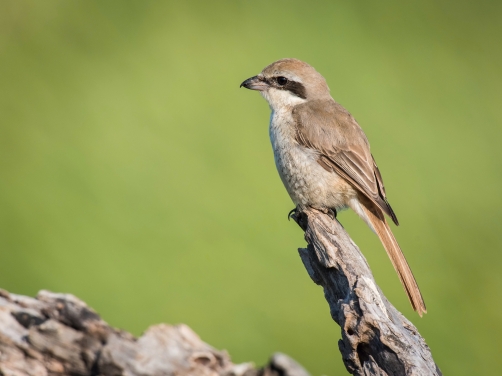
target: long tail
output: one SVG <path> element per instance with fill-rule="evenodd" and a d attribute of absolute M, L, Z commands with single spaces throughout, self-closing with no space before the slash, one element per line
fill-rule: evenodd
<path fill-rule="evenodd" d="M 427 313 L 425 304 L 419 288 L 412 272 L 387 222 L 381 209 L 372 204 L 368 205 L 360 205 L 369 222 L 380 239 L 392 263 L 407 294 L 413 309 L 422 317 L 423 313 Z"/>

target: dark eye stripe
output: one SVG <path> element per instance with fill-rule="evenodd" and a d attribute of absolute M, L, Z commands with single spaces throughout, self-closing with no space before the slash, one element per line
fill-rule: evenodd
<path fill-rule="evenodd" d="M 306 90 L 304 85 L 302 83 L 290 80 L 288 80 L 286 84 L 282 86 L 279 85 L 274 78 L 270 79 L 264 77 L 260 79 L 262 80 L 271 86 L 276 88 L 276 89 L 289 91 L 294 95 L 300 98 L 305 99 L 307 98 Z"/>
<path fill-rule="evenodd" d="M 307 95 L 306 94 L 306 90 L 303 84 L 302 84 L 298 82 L 289 80 L 284 86 L 280 87 L 279 88 L 283 90 L 287 90 L 291 92 L 293 94 L 303 99 L 306 99 Z"/>

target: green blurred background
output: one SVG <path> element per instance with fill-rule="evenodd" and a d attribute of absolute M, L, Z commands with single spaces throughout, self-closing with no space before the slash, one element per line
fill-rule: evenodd
<path fill-rule="evenodd" d="M 429 312 L 422 320 L 414 314 L 379 241 L 352 212 L 338 216 L 365 254 L 381 287 L 394 305 L 416 324 L 445 375 L 496 374 L 502 367 L 501 193 L 502 1 L 360 1 L 178 1 L 39 1 L 3 0 L 0 7 L 0 287 L 29 296 L 42 289 L 74 293 L 96 309 L 110 323 L 139 335 L 149 324 L 187 322 L 206 342 L 229 351 L 235 362 L 252 361 L 262 365 L 273 351 L 287 352 L 317 376 L 346 374 L 337 345 L 341 330 L 331 321 L 321 288 L 311 282 L 295 250 L 305 244 L 301 230 L 285 218 L 292 205 L 276 173 L 268 138 L 269 107 L 257 93 L 238 88 L 241 82 L 278 58 L 297 57 L 310 63 L 327 78 L 333 97 L 353 113 L 370 139 L 373 152 L 383 174 L 390 200 L 402 225 L 394 230 L 422 288 Z"/>

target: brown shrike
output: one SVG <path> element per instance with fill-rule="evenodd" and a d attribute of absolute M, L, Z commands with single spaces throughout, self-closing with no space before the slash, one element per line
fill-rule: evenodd
<path fill-rule="evenodd" d="M 272 111 L 269 130 L 276 166 L 281 179 L 294 203 L 300 208 L 311 207 L 326 213 L 339 211 L 351 207 L 379 237 L 404 287 L 412 306 L 421 317 L 426 311 L 426 307 L 414 276 L 384 216 L 386 213 L 398 226 L 398 220 L 387 200 L 381 174 L 370 151 L 370 146 L 366 136 L 352 115 L 332 98 L 324 77 L 308 64 L 296 59 L 281 59 L 264 68 L 260 74 L 244 81 L 241 86 L 253 90 L 258 90 L 268 102 Z"/>

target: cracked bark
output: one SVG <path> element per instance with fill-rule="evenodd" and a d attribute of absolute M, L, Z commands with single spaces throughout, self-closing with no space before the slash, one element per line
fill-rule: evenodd
<path fill-rule="evenodd" d="M 429 348 L 413 324 L 402 315 L 386 298 L 376 283 L 366 260 L 358 248 L 337 220 L 333 220 L 327 215 L 313 209 L 306 209 L 291 216 L 305 232 L 305 238 L 308 244 L 307 249 L 299 249 L 300 256 L 309 275 L 315 283 L 323 287 L 325 296 L 330 308 L 331 317 L 341 328 L 342 339 L 338 343 L 346 369 L 353 375 L 424 376 L 432 375 L 437 376 L 442 375 L 432 356 Z"/>
<path fill-rule="evenodd" d="M 42 291 L 34 298 L 12 294 L 0 289 L 0 376 L 233 376 L 310 376 L 299 364 L 284 354 L 276 353 L 265 367 L 257 369 L 251 363 L 233 364 L 227 352 L 217 350 L 205 343 L 186 325 L 173 326 L 164 324 L 152 326 L 139 338 L 110 326 L 83 302 L 72 295 Z M 429 348 L 414 326 L 390 304 L 376 284 L 366 260 L 340 224 L 326 215 L 311 209 L 307 209 L 292 216 L 304 231 L 308 247 L 299 251 L 303 263 L 313 281 L 323 287 L 333 320 L 340 325 L 342 338 L 338 344 L 345 365 L 349 373 L 356 375 L 400 376 L 404 375 L 437 376 L 442 374 L 434 362 Z"/>
<path fill-rule="evenodd" d="M 95 312 L 83 302 L 70 294 L 58 294 L 43 290 L 34 298 L 9 293 L 0 289 L 0 376 L 183 376 L 310 376 L 298 363 L 280 352 L 273 355 L 268 365 L 257 370 L 251 363 L 233 364 L 227 352 L 217 350 L 205 343 L 187 326 L 182 324 L 174 326 L 163 324 L 150 327 L 141 337 L 137 338 L 126 332 L 111 327 Z"/>

